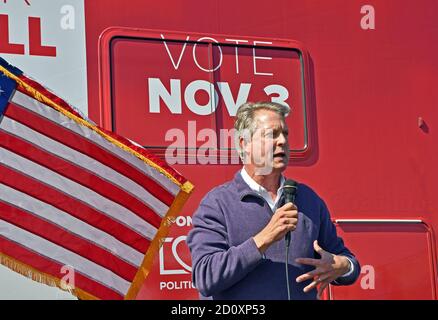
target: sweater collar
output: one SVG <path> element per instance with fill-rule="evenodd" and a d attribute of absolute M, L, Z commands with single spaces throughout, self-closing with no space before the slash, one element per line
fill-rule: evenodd
<path fill-rule="evenodd" d="M 255 196 L 260 198 L 264 198 L 261 195 L 256 192 L 253 188 L 260 187 L 253 179 L 248 176 L 252 181 L 249 185 L 242 176 L 241 170 L 239 170 L 235 175 L 234 179 L 234 183 L 238 192 L 240 200 L 242 200 L 247 196 Z M 285 180 L 284 176 L 281 176 L 281 183 L 280 187 L 281 189 L 283 185 Z"/>

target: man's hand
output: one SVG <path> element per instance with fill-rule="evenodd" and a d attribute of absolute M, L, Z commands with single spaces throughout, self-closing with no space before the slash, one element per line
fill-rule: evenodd
<path fill-rule="evenodd" d="M 334 280 L 348 272 L 350 268 L 350 261 L 344 256 L 335 255 L 324 250 L 319 246 L 316 240 L 314 242 L 314 249 L 321 257 L 321 259 L 301 258 L 294 260 L 298 263 L 314 266 L 315 269 L 296 278 L 297 283 L 310 279 L 314 280 L 312 283 L 305 287 L 303 291 L 307 292 L 313 289 L 319 285 L 317 297 L 319 300 L 325 288 Z"/>
<path fill-rule="evenodd" d="M 284 205 L 276 210 L 270 221 L 263 230 L 253 237 L 257 247 L 261 253 L 264 253 L 270 245 L 284 237 L 288 231 L 294 231 L 296 228 L 298 220 L 298 214 L 297 207 L 293 204 L 289 202 Z"/>

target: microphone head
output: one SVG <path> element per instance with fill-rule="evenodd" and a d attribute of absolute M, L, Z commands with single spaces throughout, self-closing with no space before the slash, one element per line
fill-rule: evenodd
<path fill-rule="evenodd" d="M 287 179 L 284 184 L 283 186 L 283 190 L 285 198 L 285 203 L 292 202 L 294 202 L 297 189 L 297 182 L 291 179 Z"/>
<path fill-rule="evenodd" d="M 283 186 L 284 192 L 290 192 L 291 194 L 295 194 L 297 189 L 297 182 L 291 179 L 287 179 L 284 184 Z"/>

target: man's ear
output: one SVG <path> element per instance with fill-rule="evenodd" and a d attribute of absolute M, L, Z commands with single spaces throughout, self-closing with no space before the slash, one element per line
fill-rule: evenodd
<path fill-rule="evenodd" d="M 245 140 L 243 136 L 240 136 L 239 139 L 239 144 L 240 150 L 242 150 L 243 152 L 245 144 Z"/>
<path fill-rule="evenodd" d="M 243 163 L 245 163 L 245 145 L 246 145 L 244 137 L 240 136 L 239 139 L 239 148 L 240 152 L 239 156 Z"/>

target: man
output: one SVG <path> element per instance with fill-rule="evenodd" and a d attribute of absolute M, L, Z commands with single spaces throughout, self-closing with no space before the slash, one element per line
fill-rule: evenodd
<path fill-rule="evenodd" d="M 189 233 L 187 241 L 192 256 L 193 282 L 203 297 L 210 296 L 214 299 L 288 299 L 313 299 L 320 298 L 323 291 L 330 283 L 337 285 L 350 285 L 356 280 L 360 272 L 359 263 L 337 235 L 326 205 L 313 190 L 303 184 L 298 184 L 295 204 L 289 203 L 284 204 L 283 189 L 285 178 L 281 173 L 287 168 L 289 157 L 288 128 L 284 120 L 290 109 L 280 104 L 268 102 L 254 103 L 247 102 L 237 110 L 235 125 L 237 139 L 236 144 L 244 164 L 243 168 L 235 175 L 234 180 L 215 188 L 204 197 L 193 217 L 193 228 Z M 288 255 L 288 278 L 292 281 L 287 286 L 285 268 L 286 247 L 285 234 L 291 231 L 291 237 Z"/>

